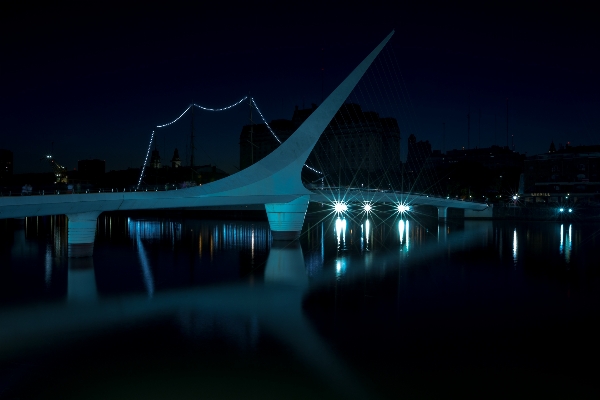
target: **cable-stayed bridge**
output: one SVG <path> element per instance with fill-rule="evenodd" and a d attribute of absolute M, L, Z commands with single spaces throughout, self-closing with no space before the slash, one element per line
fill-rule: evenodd
<path fill-rule="evenodd" d="M 238 208 L 244 205 L 264 205 L 272 232 L 273 240 L 295 240 L 300 234 L 309 201 L 334 201 L 337 207 L 351 201 L 384 202 L 396 203 L 399 211 L 405 211 L 412 205 L 426 204 L 438 207 L 438 216 L 444 220 L 448 207 L 476 210 L 486 209 L 486 204 L 474 203 L 393 191 L 373 191 L 362 189 L 332 189 L 310 190 L 302 183 L 301 174 L 307 160 L 321 135 L 362 77 L 392 36 L 393 31 L 375 48 L 299 127 L 294 133 L 269 155 L 245 169 L 225 178 L 205 185 L 178 190 L 149 192 L 143 191 L 42 196 L 6 197 L 0 199 L 0 218 L 9 218 L 64 214 L 68 216 L 68 233 L 69 257 L 92 256 L 97 217 L 104 211 L 197 208 L 201 207 Z"/>

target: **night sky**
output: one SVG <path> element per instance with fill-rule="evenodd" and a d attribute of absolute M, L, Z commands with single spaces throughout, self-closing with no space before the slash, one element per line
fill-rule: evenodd
<path fill-rule="evenodd" d="M 544 1 L 525 6 L 507 2 L 451 7 L 430 5 L 415 7 L 374 2 L 320 3 L 301 1 L 215 5 L 175 6 L 172 2 L 134 7 L 96 3 L 79 8 L 68 6 L 4 6 L 0 15 L 1 51 L 0 62 L 0 147 L 14 151 L 15 173 L 50 171 L 40 158 L 54 149 L 55 160 L 73 170 L 79 159 L 105 158 L 107 171 L 141 166 L 153 128 L 177 118 L 192 101 L 207 107 L 221 107 L 234 103 L 250 92 L 267 119 L 291 118 L 295 105 L 308 107 L 325 96 L 393 29 L 397 30 L 386 53 L 396 61 L 397 74 L 411 99 L 406 111 L 414 123 L 401 126 L 403 144 L 411 133 L 440 150 L 444 147 L 442 123 L 446 123 L 445 150 L 467 147 L 467 112 L 471 109 L 470 146 L 506 145 L 506 99 L 509 98 L 509 133 L 514 136 L 515 150 L 530 155 L 546 152 L 550 144 L 600 145 L 599 27 L 594 9 L 571 2 L 565 8 L 548 8 Z M 239 163 L 239 136 L 242 126 L 248 123 L 249 107 L 245 105 L 223 113 L 196 112 L 196 164 L 214 164 L 231 173 Z M 157 144 L 163 160 L 170 159 L 176 146 L 183 158 L 189 140 L 190 120 L 188 115 L 171 127 L 156 130 Z M 374 110 L 387 117 L 393 105 Z M 481 140 L 479 136 L 479 109 L 481 113 Z"/>

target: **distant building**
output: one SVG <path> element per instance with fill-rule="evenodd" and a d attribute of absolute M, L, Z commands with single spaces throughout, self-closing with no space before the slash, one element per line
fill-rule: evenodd
<path fill-rule="evenodd" d="M 494 145 L 488 148 L 462 149 L 449 150 L 446 154 L 446 160 L 448 164 L 453 164 L 464 160 L 478 163 L 487 168 L 492 170 L 496 170 L 513 167 L 518 168 L 522 167 L 525 155 L 511 150 L 507 147 L 502 147 Z"/>
<path fill-rule="evenodd" d="M 519 178 L 522 171 L 525 155 L 513 151 L 506 147 L 492 146 L 488 148 L 462 149 L 454 149 L 443 153 L 439 150 L 432 150 L 429 141 L 417 141 L 413 134 L 409 136 L 408 143 L 408 150 L 406 167 L 403 176 L 405 188 L 407 182 L 412 191 L 427 192 L 466 199 L 480 199 L 484 198 L 496 201 L 501 199 L 504 192 L 516 192 L 519 185 Z"/>
<path fill-rule="evenodd" d="M 102 177 L 105 173 L 105 160 L 93 159 L 89 160 L 78 160 L 78 177 L 81 179 L 94 180 Z"/>
<path fill-rule="evenodd" d="M 406 168 L 408 173 L 419 173 L 426 164 L 432 155 L 431 144 L 427 141 L 417 141 L 415 135 L 411 134 L 408 139 L 408 147 Z"/>
<path fill-rule="evenodd" d="M 344 185 L 378 187 L 382 184 L 382 180 L 385 176 L 385 183 L 387 188 L 391 176 L 395 176 L 400 171 L 400 130 L 395 118 L 381 118 L 378 113 L 370 111 L 363 111 L 359 104 L 347 103 L 341 107 L 325 130 L 308 159 L 307 163 L 323 173 L 325 181 L 331 186 Z"/>
<path fill-rule="evenodd" d="M 181 160 L 179 156 L 178 150 L 179 149 L 175 148 L 173 156 L 171 160 L 172 169 L 173 168 L 177 168 L 181 167 Z"/>
<path fill-rule="evenodd" d="M 4 149 L 0 149 L 0 179 L 4 179 L 9 178 L 13 175 L 13 155 L 12 151 Z"/>
<path fill-rule="evenodd" d="M 150 163 L 150 167 L 153 169 L 160 169 L 161 167 L 161 160 L 158 149 L 156 147 L 152 152 Z"/>
<path fill-rule="evenodd" d="M 523 196 L 527 202 L 561 203 L 570 202 L 587 202 L 593 199 L 600 200 L 600 146 L 569 146 L 563 147 L 559 146 L 559 150 L 553 149 L 553 142 L 549 153 L 528 157 L 524 163 Z"/>
<path fill-rule="evenodd" d="M 97 159 L 90 159 L 88 160 L 79 160 L 77 170 L 70 173 L 69 183 L 81 184 L 86 185 L 86 184 L 99 185 L 104 184 L 105 172 L 105 161 Z"/>
<path fill-rule="evenodd" d="M 395 118 L 381 118 L 378 113 L 363 111 L 360 105 L 349 103 L 341 107 L 323 133 L 308 158 L 307 165 L 321 173 L 304 171 L 305 174 L 312 174 L 308 179 L 312 181 L 323 180 L 329 186 L 344 185 L 366 185 L 384 175 L 395 174 L 400 170 L 400 130 Z M 280 145 L 265 124 L 245 125 L 240 136 L 240 165 L 242 169 L 263 158 Z M 310 109 L 301 109 L 296 106 L 291 120 L 275 120 L 269 125 L 283 143 L 318 107 L 313 103 Z"/>
<path fill-rule="evenodd" d="M 270 153 L 279 146 L 279 143 L 265 124 L 259 124 L 245 125 L 242 129 L 240 136 L 240 169 L 244 169 L 260 160 Z M 273 120 L 269 125 L 277 136 L 283 143 L 295 130 L 299 124 L 297 126 L 294 122 L 287 120 L 281 119 L 279 120 Z"/>

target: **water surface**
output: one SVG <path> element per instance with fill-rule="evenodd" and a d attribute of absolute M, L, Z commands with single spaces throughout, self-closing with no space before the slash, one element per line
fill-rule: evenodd
<path fill-rule="evenodd" d="M 413 217 L 379 219 L 375 217 L 308 215 L 300 242 L 289 244 L 272 242 L 267 222 L 201 220 L 179 216 L 171 218 L 144 218 L 123 214 L 101 215 L 92 259 L 67 259 L 65 217 L 43 217 L 1 221 L 0 274 L 0 397 L 9 398 L 386 398 L 461 395 L 525 395 L 552 397 L 596 397 L 595 370 L 590 364 L 598 357 L 600 227 L 596 224 L 560 222 L 461 221 L 440 225 L 433 219 Z"/>

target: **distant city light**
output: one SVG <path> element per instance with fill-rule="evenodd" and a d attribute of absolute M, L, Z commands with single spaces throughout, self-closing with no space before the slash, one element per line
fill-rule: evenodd
<path fill-rule="evenodd" d="M 564 208 L 560 208 L 559 211 L 560 212 L 564 212 Z"/>
<path fill-rule="evenodd" d="M 572 213 L 573 210 L 570 208 L 568 210 L 569 213 Z"/>
<path fill-rule="evenodd" d="M 368 203 L 363 206 L 364 211 L 368 213 L 369 212 L 372 210 L 372 206 Z"/>

